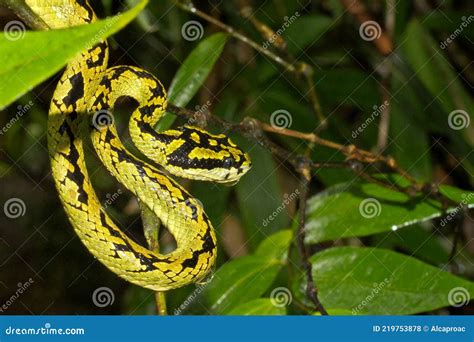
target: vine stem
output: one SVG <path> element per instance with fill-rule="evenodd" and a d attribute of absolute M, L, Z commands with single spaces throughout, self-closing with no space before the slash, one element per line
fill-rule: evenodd
<path fill-rule="evenodd" d="M 146 239 L 149 249 L 154 252 L 159 253 L 160 249 L 159 244 L 159 229 L 161 222 L 147 206 L 141 203 L 140 204 L 144 235 Z M 163 316 L 167 315 L 166 294 L 162 291 L 155 291 L 155 302 L 158 315 Z"/>

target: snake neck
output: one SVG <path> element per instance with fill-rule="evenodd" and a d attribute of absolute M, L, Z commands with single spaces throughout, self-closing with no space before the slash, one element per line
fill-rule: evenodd
<path fill-rule="evenodd" d="M 70 0 L 24 0 L 25 4 L 50 28 L 53 29 L 65 28 L 90 23 L 96 20 L 97 18 L 92 8 L 86 0 L 78 0 L 74 1 Z"/>

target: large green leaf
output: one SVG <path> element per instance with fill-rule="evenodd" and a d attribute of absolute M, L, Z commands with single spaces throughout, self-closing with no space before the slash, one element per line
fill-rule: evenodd
<path fill-rule="evenodd" d="M 391 108 L 390 123 L 390 143 L 389 147 L 390 155 L 394 157 L 400 166 L 405 169 L 414 177 L 423 181 L 431 181 L 432 173 L 432 168 L 429 137 L 424 122 L 425 115 L 424 110 L 425 106 L 420 99 L 403 78 L 397 70 L 394 69 L 392 83 L 392 93 L 395 94 L 393 99 L 390 103 Z"/>
<path fill-rule="evenodd" d="M 228 315 L 263 315 L 267 316 L 272 315 L 286 315 L 286 307 L 276 306 L 270 298 L 259 298 L 240 305 L 228 312 Z"/>
<path fill-rule="evenodd" d="M 177 72 L 172 82 L 168 91 L 169 102 L 179 106 L 185 106 L 193 98 L 208 76 L 217 60 L 220 56 L 227 40 L 227 35 L 223 33 L 217 33 L 201 41 L 198 46 L 190 53 Z M 158 122 L 157 127 L 158 131 L 169 129 L 175 118 L 172 114 L 166 113 L 164 117 Z"/>
<path fill-rule="evenodd" d="M 468 123 L 473 120 L 474 106 L 471 96 L 464 86 L 464 81 L 462 75 L 449 62 L 441 49 L 440 44 L 432 38 L 419 21 L 413 20 L 408 26 L 403 39 L 400 56 L 396 64 L 402 63 L 405 58 L 415 74 L 408 76 L 409 80 L 416 77 L 422 86 L 428 90 L 431 96 L 425 103 L 424 111 L 431 113 L 426 118 L 423 123 L 427 127 L 443 135 L 449 136 L 452 144 L 452 151 L 457 154 L 464 167 L 472 173 L 474 169 L 474 157 L 472 153 L 472 136 L 474 132 L 474 125 Z"/>
<path fill-rule="evenodd" d="M 120 15 L 90 24 L 65 29 L 36 32 L 29 31 L 23 32 L 13 39 L 8 34 L 0 35 L 0 109 L 8 105 L 26 92 L 58 71 L 74 56 L 101 40 L 117 32 L 135 18 L 146 5 L 148 1 L 143 0 L 134 8 Z"/>
<path fill-rule="evenodd" d="M 443 212 L 440 204 L 421 195 L 415 198 L 411 198 L 402 193 L 370 183 L 356 182 L 340 184 L 329 188 L 325 191 L 313 197 L 308 201 L 307 220 L 307 243 L 314 243 L 346 237 L 365 236 L 381 232 L 394 230 L 441 216 Z M 474 193 L 447 186 L 441 186 L 440 190 L 447 196 L 458 203 L 463 203 L 474 208 Z M 407 185 L 405 181 L 398 177 L 394 179 L 401 185 Z"/>
<path fill-rule="evenodd" d="M 222 314 L 227 313 L 241 304 L 260 297 L 269 287 L 272 284 L 285 261 L 281 258 L 286 252 L 291 241 L 291 234 L 286 231 L 275 234 L 262 243 L 257 254 L 240 258 L 227 263 L 217 270 L 212 281 L 204 290 L 203 296 L 207 302 L 207 305 L 210 311 L 215 314 Z M 269 246 L 273 246 L 272 253 L 269 252 Z"/>
<path fill-rule="evenodd" d="M 320 300 L 326 308 L 350 310 L 354 314 L 409 314 L 425 312 L 447 306 L 465 304 L 474 294 L 474 283 L 470 282 L 410 257 L 384 249 L 343 247 L 330 249 L 315 255 L 310 259 L 313 265 L 313 274 L 318 287 Z"/>

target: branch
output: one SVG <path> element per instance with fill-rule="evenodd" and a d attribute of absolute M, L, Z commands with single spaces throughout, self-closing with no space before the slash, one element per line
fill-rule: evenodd
<path fill-rule="evenodd" d="M 307 246 L 305 244 L 305 233 L 306 211 L 306 206 L 308 194 L 309 193 L 310 173 L 311 165 L 305 165 L 300 170 L 301 175 L 300 180 L 300 190 L 301 192 L 299 198 L 299 222 L 297 234 L 297 243 L 299 252 L 301 257 L 306 278 L 306 292 L 308 297 L 314 304 L 317 310 L 323 315 L 329 315 L 319 300 L 312 273 L 312 265 L 309 259 L 310 257 Z"/>
<path fill-rule="evenodd" d="M 152 251 L 159 253 L 159 230 L 161 223 L 154 213 L 144 204 L 140 203 L 141 213 L 144 235 L 148 244 L 148 248 Z M 165 292 L 159 291 L 155 291 L 155 301 L 157 310 L 157 314 L 161 316 L 166 316 L 167 314 L 166 297 Z"/>
<path fill-rule="evenodd" d="M 47 24 L 32 11 L 28 5 L 22 0 L 0 0 L 0 5 L 6 7 L 10 9 L 21 19 L 31 27 L 38 30 L 48 30 L 49 28 Z"/>
<path fill-rule="evenodd" d="M 273 52 L 268 48 L 264 48 L 263 45 L 256 42 L 238 31 L 206 13 L 196 8 L 191 1 L 175 0 L 176 6 L 187 12 L 197 16 L 226 32 L 233 37 L 241 41 L 282 66 L 288 71 L 299 77 L 303 77 L 307 85 L 307 91 L 303 92 L 308 95 L 308 101 L 312 104 L 312 109 L 319 121 L 319 125 L 318 129 L 323 129 L 327 127 L 327 120 L 322 111 L 313 80 L 314 71 L 313 67 L 306 63 L 301 61 L 294 61 L 294 58 L 286 52 L 286 43 L 282 37 L 276 33 L 270 28 L 252 16 L 252 8 L 247 1 L 240 12 L 243 17 L 249 19 L 251 22 L 264 37 L 270 37 L 274 38 L 274 42 L 270 45 L 275 47 L 280 50 L 284 51 L 290 60 Z"/>

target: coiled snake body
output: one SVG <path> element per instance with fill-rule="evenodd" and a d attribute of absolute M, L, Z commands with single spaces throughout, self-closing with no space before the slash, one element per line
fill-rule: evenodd
<path fill-rule="evenodd" d="M 179 129 L 157 133 L 153 128 L 165 111 L 167 103 L 165 89 L 153 75 L 139 68 L 130 66 L 119 66 L 107 69 L 108 57 L 107 41 L 102 41 L 69 62 L 56 88 L 51 104 L 48 122 L 48 142 L 53 174 L 62 204 L 76 232 L 89 251 L 101 262 L 116 274 L 130 282 L 154 290 L 167 290 L 183 286 L 201 279 L 211 270 L 216 258 L 216 237 L 211 224 L 198 201 L 192 197 L 179 185 L 156 168 L 130 154 L 120 141 L 110 112 L 118 98 L 129 95 L 139 103 L 131 116 L 129 126 L 130 134 L 134 143 L 142 153 L 174 175 L 188 178 L 225 183 L 235 183 L 250 167 L 250 161 L 247 155 L 243 152 L 224 135 L 214 135 L 195 127 L 186 126 Z M 99 157 L 110 173 L 152 211 L 168 229 L 176 240 L 177 248 L 169 254 L 155 253 L 137 244 L 121 231 L 102 208 L 93 188 L 85 165 L 83 142 L 85 131 L 90 132 L 92 143 Z M 68 27 L 93 22 L 97 18 L 87 0 L 25 0 L 26 4 L 52 29 Z"/>

